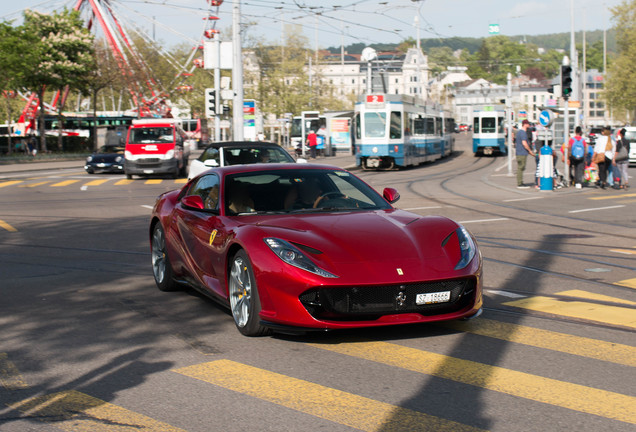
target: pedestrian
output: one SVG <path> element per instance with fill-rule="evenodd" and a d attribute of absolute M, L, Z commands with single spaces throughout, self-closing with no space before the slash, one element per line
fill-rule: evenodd
<path fill-rule="evenodd" d="M 563 155 L 563 162 L 568 165 L 571 178 L 574 182 L 576 188 L 581 188 L 582 184 L 583 172 L 585 164 L 585 155 L 587 151 L 587 144 L 585 140 L 582 136 L 582 128 L 579 126 L 576 127 L 574 137 L 570 139 L 567 147 L 568 151 L 568 161 L 565 160 L 565 155 Z"/>
<path fill-rule="evenodd" d="M 521 128 L 517 132 L 515 138 L 515 143 L 517 166 L 517 188 L 527 189 L 530 186 L 523 184 L 523 173 L 526 167 L 526 159 L 528 155 L 537 156 L 531 146 L 528 137 L 528 131 L 530 124 L 528 120 L 523 120 Z"/>
<path fill-rule="evenodd" d="M 626 129 L 622 128 L 619 132 L 619 139 L 616 144 L 616 150 L 614 159 L 617 167 L 617 170 L 620 174 L 621 179 L 621 183 L 620 187 L 625 189 L 629 188 L 629 178 L 628 171 L 630 148 L 630 142 L 625 137 Z"/>
<path fill-rule="evenodd" d="M 310 130 L 309 134 L 307 136 L 306 143 L 310 150 L 310 158 L 315 160 L 316 156 L 317 140 L 317 136 L 314 130 Z"/>
<path fill-rule="evenodd" d="M 611 138 L 611 128 L 607 126 L 603 127 L 601 135 L 596 139 L 593 162 L 597 163 L 599 174 L 599 181 L 598 186 L 604 190 L 608 185 L 607 177 L 608 173 L 608 168 L 613 162 L 615 147 Z"/>

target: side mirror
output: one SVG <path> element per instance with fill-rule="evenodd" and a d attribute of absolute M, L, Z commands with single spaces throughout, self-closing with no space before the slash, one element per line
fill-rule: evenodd
<path fill-rule="evenodd" d="M 204 209 L 204 205 L 203 200 L 200 196 L 196 195 L 185 196 L 181 201 L 181 203 L 184 207 L 197 210 L 202 210 Z"/>
<path fill-rule="evenodd" d="M 302 158 L 298 158 L 296 161 L 296 163 L 307 163 L 308 161 L 306 159 Z"/>
<path fill-rule="evenodd" d="M 218 167 L 219 165 L 218 161 L 214 159 L 208 159 L 204 161 L 204 166 L 209 167 Z"/>
<path fill-rule="evenodd" d="M 397 190 L 393 188 L 385 188 L 383 191 L 383 195 L 384 199 L 388 201 L 391 205 L 392 204 L 396 202 L 400 199 L 400 196 Z"/>

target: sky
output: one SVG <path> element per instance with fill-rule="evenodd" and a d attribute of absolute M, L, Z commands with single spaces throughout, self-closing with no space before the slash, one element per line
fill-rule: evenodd
<path fill-rule="evenodd" d="M 498 25 L 500 34 L 508 36 L 538 35 L 571 31 L 571 11 L 574 4 L 574 30 L 601 30 L 612 26 L 610 9 L 628 0 L 535 0 L 531 1 L 509 0 L 289 0 L 282 1 L 264 0 L 240 0 L 242 23 L 246 27 L 244 41 L 255 40 L 276 44 L 280 42 L 282 29 L 287 24 L 299 24 L 311 47 L 325 48 L 360 43 L 367 45 L 382 43 L 398 43 L 407 38 L 416 38 L 418 33 L 415 24 L 417 16 L 419 23 L 419 34 L 422 39 L 458 37 L 488 37 L 491 25 Z M 231 36 L 233 1 L 225 1 L 218 7 L 211 7 L 207 0 L 108 0 L 125 27 L 136 26 L 151 38 L 161 43 L 167 48 L 182 44 L 198 46 L 207 22 L 203 18 L 211 14 L 220 17 L 214 26 L 221 31 L 221 40 L 229 40 Z M 66 7 L 73 8 L 79 0 L 21 0 L 17 2 L 0 0 L 0 21 L 13 20 L 17 24 L 21 23 L 22 11 L 27 8 L 43 12 L 59 11 Z"/>

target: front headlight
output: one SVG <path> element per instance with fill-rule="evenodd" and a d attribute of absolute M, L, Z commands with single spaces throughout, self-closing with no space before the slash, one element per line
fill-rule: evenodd
<path fill-rule="evenodd" d="M 91 162 L 93 160 L 92 156 L 88 156 L 86 160 L 86 162 Z"/>
<path fill-rule="evenodd" d="M 174 158 L 175 154 L 175 151 L 171 149 L 165 155 L 165 159 L 170 159 Z"/>
<path fill-rule="evenodd" d="M 476 254 L 477 248 L 475 243 L 472 237 L 468 231 L 461 225 L 456 231 L 458 237 L 460 248 L 461 258 L 457 265 L 456 264 L 455 270 L 460 270 L 467 266 Z"/>
<path fill-rule="evenodd" d="M 332 274 L 320 268 L 316 265 L 296 247 L 289 242 L 276 238 L 268 238 L 263 239 L 270 248 L 280 259 L 289 264 L 296 267 L 326 278 L 337 278 L 338 276 Z"/>
<path fill-rule="evenodd" d="M 119 163 L 123 161 L 123 158 L 121 156 L 117 156 L 115 159 L 115 162 Z"/>

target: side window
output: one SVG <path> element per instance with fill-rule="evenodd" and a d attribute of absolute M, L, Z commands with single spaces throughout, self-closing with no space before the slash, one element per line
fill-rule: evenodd
<path fill-rule="evenodd" d="M 390 133 L 390 138 L 393 139 L 402 138 L 402 113 L 397 111 L 393 111 L 395 112 L 391 112 Z"/>
<path fill-rule="evenodd" d="M 215 174 L 209 174 L 203 176 L 191 186 L 188 195 L 197 195 L 201 197 L 203 201 L 205 210 L 218 210 L 219 192 L 219 177 Z"/>

